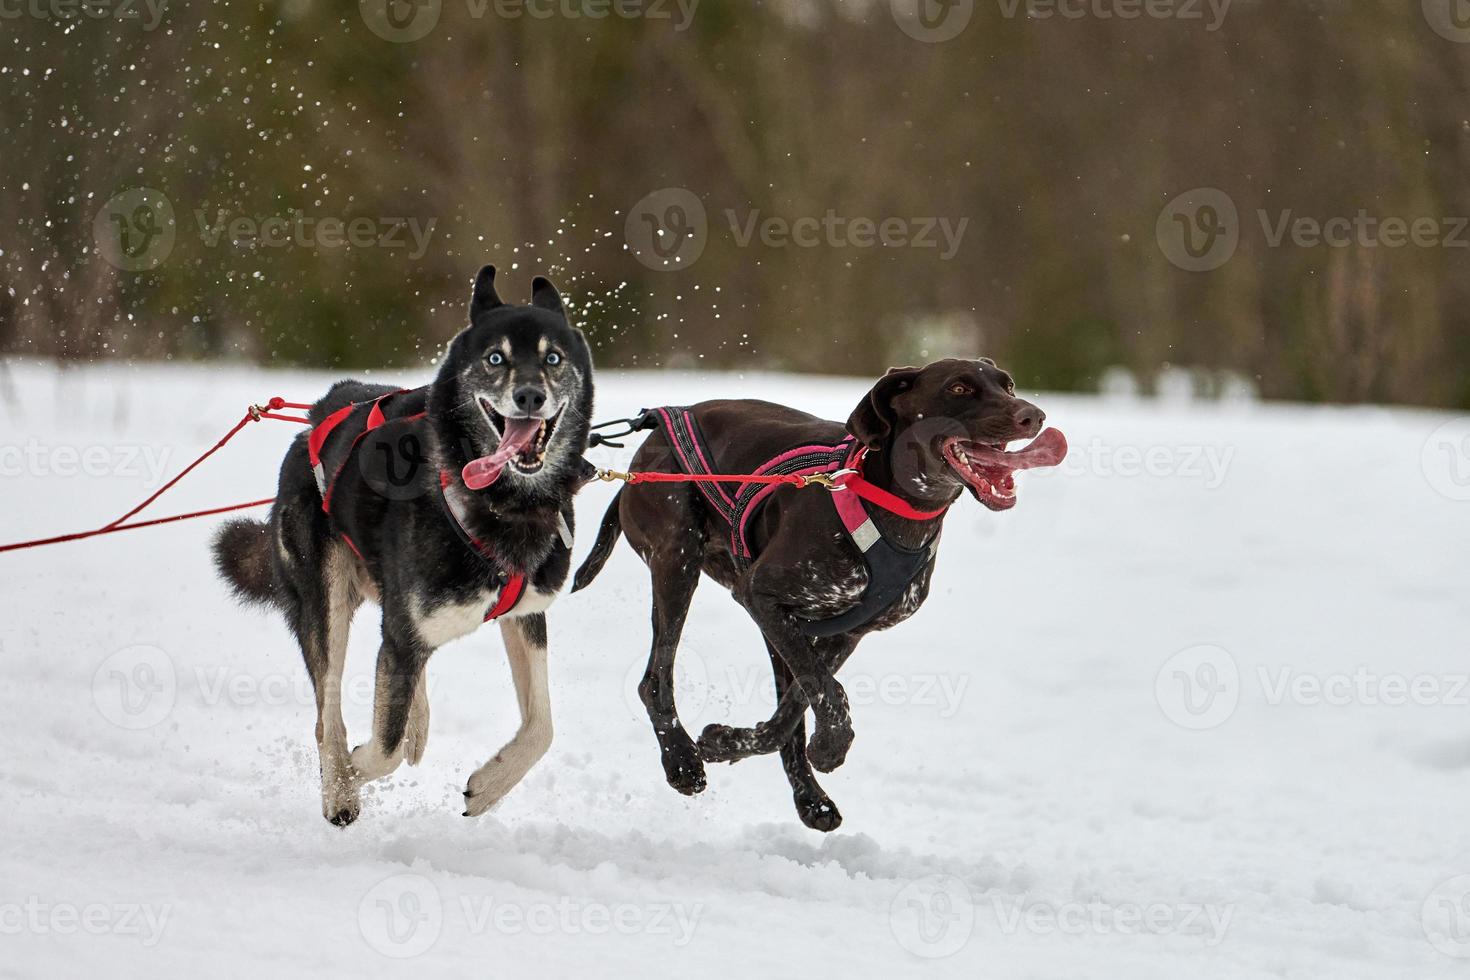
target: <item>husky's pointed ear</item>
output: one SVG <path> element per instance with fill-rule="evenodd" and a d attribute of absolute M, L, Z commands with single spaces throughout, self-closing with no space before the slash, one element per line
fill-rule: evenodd
<path fill-rule="evenodd" d="M 496 271 L 494 265 L 486 265 L 479 272 L 474 283 L 470 305 L 470 317 L 472 321 L 482 314 L 503 304 L 495 289 L 494 282 Z"/>
<path fill-rule="evenodd" d="M 562 302 L 558 292 L 551 282 L 547 278 L 538 275 L 532 281 L 532 304 L 551 311 L 564 314 Z"/>
<path fill-rule="evenodd" d="M 919 374 L 921 369 L 913 367 L 891 368 L 874 386 L 854 410 L 847 423 L 847 431 L 872 452 L 881 449 L 894 429 L 895 415 L 891 402 L 894 397 L 910 387 Z"/>

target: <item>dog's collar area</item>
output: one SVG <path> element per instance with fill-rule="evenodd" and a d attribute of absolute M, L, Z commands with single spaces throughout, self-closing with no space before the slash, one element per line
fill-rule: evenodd
<path fill-rule="evenodd" d="M 864 477 L 862 466 L 868 452 L 867 447 L 857 447 L 846 466 L 832 475 L 834 490 L 849 490 L 857 496 L 895 515 L 917 521 L 927 521 L 941 517 L 949 510 L 950 503 L 936 510 L 928 511 L 916 508 L 897 495 L 871 483 Z"/>
<path fill-rule="evenodd" d="M 485 621 L 490 621 L 504 615 L 516 606 L 524 594 L 527 576 L 520 572 L 505 572 L 496 560 L 493 549 L 477 538 L 469 531 L 462 508 L 456 501 L 450 490 L 456 483 L 454 475 L 449 470 L 441 470 L 439 476 L 440 493 L 439 498 L 449 523 L 466 546 L 501 578 L 502 586 L 496 602 L 486 614 Z"/>

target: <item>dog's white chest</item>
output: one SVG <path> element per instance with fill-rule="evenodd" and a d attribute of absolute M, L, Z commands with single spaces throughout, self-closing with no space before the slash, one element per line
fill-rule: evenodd
<path fill-rule="evenodd" d="M 481 590 L 477 597 L 463 602 L 449 602 L 430 607 L 415 603 L 414 612 L 415 627 L 427 645 L 436 648 L 473 632 L 484 624 L 486 615 L 500 599 L 500 590 Z M 510 618 L 545 611 L 556 598 L 556 592 L 543 592 L 528 584 L 516 606 L 501 618 Z"/>
<path fill-rule="evenodd" d="M 462 603 L 450 602 L 431 607 L 416 606 L 414 613 L 414 623 L 419 634 L 429 647 L 436 648 L 472 632 L 480 626 L 498 594 L 498 591 L 482 591 L 478 596 Z"/>

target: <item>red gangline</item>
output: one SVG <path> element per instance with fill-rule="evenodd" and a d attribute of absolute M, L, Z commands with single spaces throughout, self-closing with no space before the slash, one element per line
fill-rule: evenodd
<path fill-rule="evenodd" d="M 32 540 L 0 545 L 0 553 L 89 538 L 101 535 L 265 505 L 274 502 L 272 498 L 132 523 L 124 523 L 157 499 L 228 442 L 249 423 L 265 419 L 295 422 L 310 425 L 310 419 L 291 415 L 277 414 L 277 410 L 284 408 L 307 410 L 311 408 L 310 404 L 287 402 L 277 395 L 263 405 L 252 405 L 241 419 L 213 446 L 198 457 L 173 478 L 139 504 L 118 518 L 97 529 Z"/>

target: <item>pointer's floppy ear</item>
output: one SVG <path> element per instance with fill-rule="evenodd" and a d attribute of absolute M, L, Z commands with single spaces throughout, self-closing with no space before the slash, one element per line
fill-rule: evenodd
<path fill-rule="evenodd" d="M 470 318 L 472 322 L 480 315 L 503 304 L 495 289 L 494 282 L 496 271 L 494 265 L 486 265 L 479 272 L 474 283 L 470 305 Z"/>
<path fill-rule="evenodd" d="M 860 443 L 872 451 L 877 451 L 887 442 L 893 431 L 895 416 L 891 403 L 893 397 L 910 388 L 922 369 L 913 367 L 891 368 L 875 385 L 855 409 L 848 420 L 847 429 Z"/>

